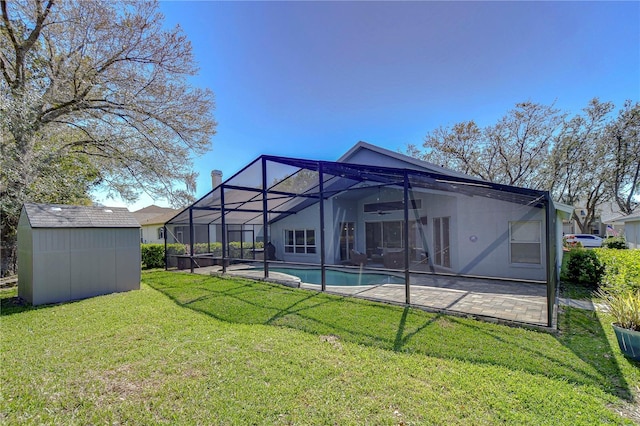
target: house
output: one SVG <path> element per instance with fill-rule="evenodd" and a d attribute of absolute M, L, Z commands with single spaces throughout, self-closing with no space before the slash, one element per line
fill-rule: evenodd
<path fill-rule="evenodd" d="M 246 238 L 263 238 L 262 229 L 266 223 L 270 242 L 275 246 L 278 260 L 321 264 L 322 253 L 326 264 L 339 265 L 350 261 L 351 249 L 366 254 L 370 262 L 389 252 L 409 249 L 411 268 L 450 273 L 542 281 L 546 280 L 547 236 L 562 235 L 562 221 L 558 222 L 552 217 L 555 227 L 548 232 L 545 216 L 546 192 L 490 183 L 360 141 L 334 163 L 280 157 L 262 156 L 170 220 L 166 225 L 181 226 L 198 226 L 215 223 L 230 229 L 261 229 Z M 320 252 L 320 203 L 324 209 L 325 251 Z M 405 173 L 408 179 L 408 197 L 410 202 L 405 230 L 404 191 Z M 573 209 L 562 205 L 559 211 L 566 218 Z M 324 168 L 325 180 L 322 185 L 318 183 L 319 168 Z M 321 186 L 324 192 L 323 203 L 318 202 Z M 263 178 L 267 189 L 266 200 L 263 199 Z M 266 206 L 267 216 L 263 218 L 263 200 Z"/>
<path fill-rule="evenodd" d="M 616 219 L 616 221 L 624 223 L 624 231 L 625 239 L 630 249 L 640 249 L 640 213 L 635 213 L 630 215 L 622 217 Z"/>
<path fill-rule="evenodd" d="M 331 266 L 363 265 L 370 269 L 384 269 L 404 272 L 407 283 L 409 274 L 439 274 L 545 283 L 552 313 L 556 283 L 561 262 L 562 222 L 573 211 L 571 207 L 554 204 L 547 192 L 487 182 L 360 141 L 335 162 L 262 155 L 167 222 L 168 226 L 198 226 L 216 224 L 225 229 L 234 228 L 252 232 L 246 235 L 269 242 L 274 246 L 276 260 L 295 264 Z M 226 247 L 232 240 L 229 233 L 221 232 L 219 241 Z M 268 276 L 268 263 L 265 259 L 263 268 Z"/>
<path fill-rule="evenodd" d="M 614 201 L 607 201 L 597 205 L 595 209 L 595 217 L 588 225 L 586 230 L 582 231 L 573 216 L 563 221 L 563 230 L 564 234 L 588 233 L 601 236 L 620 234 L 624 232 L 624 225 L 616 219 L 621 216 L 620 209 Z M 574 212 L 575 216 L 584 219 L 587 213 L 587 209 L 579 203 L 574 208 Z"/>
<path fill-rule="evenodd" d="M 179 210 L 170 208 L 160 207 L 155 205 L 151 205 L 136 211 L 132 212 L 133 217 L 137 220 L 140 225 L 140 243 L 165 243 L 164 226 L 165 222 L 175 215 Z M 170 238 L 169 242 L 173 242 Z"/>

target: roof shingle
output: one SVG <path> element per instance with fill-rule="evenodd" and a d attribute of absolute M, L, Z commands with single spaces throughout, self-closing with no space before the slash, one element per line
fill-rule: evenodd
<path fill-rule="evenodd" d="M 116 207 L 80 206 L 53 204 L 39 204 L 25 203 L 23 207 L 29 220 L 29 222 L 32 228 L 139 228 L 140 226 L 138 222 L 126 208 Z"/>

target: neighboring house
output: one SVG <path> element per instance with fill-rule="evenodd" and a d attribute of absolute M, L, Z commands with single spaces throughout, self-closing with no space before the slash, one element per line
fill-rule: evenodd
<path fill-rule="evenodd" d="M 547 282 L 553 293 L 561 260 L 562 220 L 568 217 L 573 208 L 552 203 L 547 192 L 490 183 L 360 141 L 336 162 L 318 161 L 281 157 L 261 156 L 196 202 L 168 221 L 167 226 L 199 226 L 215 224 L 225 228 L 260 229 L 253 237 L 261 235 L 266 224 L 268 238 L 274 246 L 277 260 L 309 264 L 338 265 L 354 263 L 352 257 L 366 255 L 367 266 L 417 272 L 441 273 Z"/>
<path fill-rule="evenodd" d="M 164 223 L 180 211 L 179 210 L 170 208 L 160 207 L 155 205 L 151 205 L 131 213 L 133 215 L 140 225 L 140 239 L 141 243 L 165 243 L 164 227 Z"/>
<path fill-rule="evenodd" d="M 567 234 L 586 233 L 596 235 L 603 237 L 609 235 L 624 234 L 624 224 L 616 220 L 621 216 L 620 209 L 614 201 L 598 204 L 595 210 L 596 214 L 593 220 L 585 231 L 581 230 L 576 221 L 572 217 L 563 221 L 563 232 Z M 575 215 L 582 218 L 586 215 L 586 208 L 579 205 L 574 208 Z"/>
<path fill-rule="evenodd" d="M 640 249 L 640 213 L 634 213 L 634 214 L 622 217 L 616 219 L 616 222 L 620 222 L 624 223 L 624 231 L 625 239 L 630 249 Z"/>
<path fill-rule="evenodd" d="M 131 213 L 140 225 L 140 239 L 141 243 L 159 243 L 164 244 L 165 240 L 165 230 L 167 234 L 166 239 L 167 243 L 171 243 L 190 244 L 190 226 L 170 225 L 165 228 L 165 223 L 175 216 L 181 210 L 161 207 L 152 205 Z M 199 225 L 194 227 L 194 237 L 196 243 L 207 243 L 210 237 L 212 242 L 216 240 L 216 229 L 219 232 L 220 227 L 213 224 L 210 230 L 208 226 Z"/>

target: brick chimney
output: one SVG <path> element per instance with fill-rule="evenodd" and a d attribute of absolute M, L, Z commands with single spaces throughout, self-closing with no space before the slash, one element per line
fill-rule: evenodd
<path fill-rule="evenodd" d="M 218 170 L 213 170 L 211 171 L 212 189 L 217 187 L 218 186 L 222 183 L 222 171 Z"/>

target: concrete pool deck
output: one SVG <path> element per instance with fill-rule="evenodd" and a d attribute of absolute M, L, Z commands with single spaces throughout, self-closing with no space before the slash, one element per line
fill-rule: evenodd
<path fill-rule="evenodd" d="M 436 275 L 411 274 L 410 301 L 412 306 L 429 310 L 441 311 L 518 323 L 547 327 L 547 312 L 546 285 L 542 284 Z M 405 284 L 383 284 L 360 286 L 325 286 L 328 293 L 344 295 L 397 304 L 405 305 Z M 321 287 L 319 284 L 302 283 L 299 278 L 271 271 L 270 280 L 294 287 L 319 291 Z M 250 270 L 244 265 L 232 265 L 227 268 L 227 275 L 259 280 L 264 280 L 264 272 L 259 269 Z M 194 273 L 220 275 L 223 270 L 219 265 L 194 269 Z"/>

